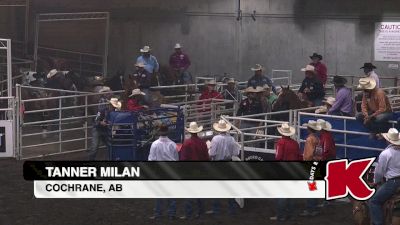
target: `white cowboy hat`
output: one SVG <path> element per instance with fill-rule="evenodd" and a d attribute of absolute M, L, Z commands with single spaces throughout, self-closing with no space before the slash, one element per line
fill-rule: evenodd
<path fill-rule="evenodd" d="M 322 119 L 318 119 L 317 122 L 323 131 L 324 130 L 330 131 L 332 128 L 331 122 L 330 124 L 329 122 Z"/>
<path fill-rule="evenodd" d="M 264 88 L 258 86 L 255 88 L 251 86 L 249 87 L 248 87 L 243 91 L 246 93 L 256 93 L 263 92 L 264 90 Z"/>
<path fill-rule="evenodd" d="M 376 81 L 372 78 L 366 77 L 368 78 L 362 78 L 359 80 L 359 84 L 357 88 L 360 89 L 367 90 L 371 90 L 375 88 L 376 86 Z"/>
<path fill-rule="evenodd" d="M 189 124 L 189 128 L 186 128 L 186 130 L 190 133 L 198 133 L 202 131 L 203 130 L 203 126 L 198 126 L 197 122 L 192 122 Z"/>
<path fill-rule="evenodd" d="M 215 80 L 213 79 L 214 80 L 210 80 L 205 83 L 208 85 L 216 85 L 217 84 Z"/>
<path fill-rule="evenodd" d="M 134 65 L 137 67 L 139 67 L 144 68 L 145 66 L 146 65 L 142 62 L 139 62 Z"/>
<path fill-rule="evenodd" d="M 256 71 L 263 70 L 263 68 L 260 64 L 256 64 L 254 68 L 253 66 L 251 69 L 252 71 Z"/>
<path fill-rule="evenodd" d="M 306 67 L 301 69 L 302 72 L 311 71 L 315 72 L 313 71 L 315 71 L 315 67 L 311 65 L 307 65 Z"/>
<path fill-rule="evenodd" d="M 174 47 L 174 49 L 179 49 L 183 47 L 179 44 L 181 43 L 176 43 Z"/>
<path fill-rule="evenodd" d="M 390 128 L 387 133 L 382 133 L 382 135 L 386 140 L 392 144 L 396 145 L 400 145 L 400 141 L 399 134 L 398 130 L 394 128 Z"/>
<path fill-rule="evenodd" d="M 287 123 L 283 123 L 280 128 L 279 126 L 277 129 L 280 134 L 284 136 L 291 136 L 295 134 L 295 128 L 288 125 L 290 124 Z"/>
<path fill-rule="evenodd" d="M 322 129 L 320 125 L 315 121 L 313 120 L 309 120 L 308 123 L 303 124 L 303 126 L 305 126 L 314 130 L 319 131 Z"/>
<path fill-rule="evenodd" d="M 266 83 L 262 88 L 263 88 L 263 91 L 267 91 L 271 89 Z"/>
<path fill-rule="evenodd" d="M 149 46 L 145 46 L 141 49 L 140 50 L 141 53 L 146 53 L 151 51 L 151 48 Z"/>
<path fill-rule="evenodd" d="M 132 94 L 128 96 L 131 97 L 137 95 L 146 95 L 143 91 L 142 93 L 140 89 L 133 89 L 132 92 Z"/>
<path fill-rule="evenodd" d="M 101 92 L 110 92 L 111 91 L 110 87 L 104 86 L 98 90 L 99 94 Z"/>
<path fill-rule="evenodd" d="M 111 98 L 109 101 L 109 102 L 111 105 L 119 110 L 121 109 L 122 105 L 122 104 L 119 100 L 118 102 L 118 98 Z"/>
<path fill-rule="evenodd" d="M 213 127 L 216 131 L 223 132 L 229 131 L 231 129 L 231 125 L 227 124 L 224 120 L 219 120 L 219 122 L 218 123 L 214 123 L 213 126 Z"/>
<path fill-rule="evenodd" d="M 326 113 L 328 110 L 326 106 L 320 106 L 319 108 L 315 110 L 315 113 L 318 114 Z"/>
<path fill-rule="evenodd" d="M 337 100 L 335 98 L 331 97 L 327 97 L 326 100 L 323 101 L 323 102 L 328 104 L 332 106 L 335 102 Z"/>
<path fill-rule="evenodd" d="M 57 74 L 59 72 L 55 69 L 53 69 L 47 74 L 47 78 L 50 78 Z"/>

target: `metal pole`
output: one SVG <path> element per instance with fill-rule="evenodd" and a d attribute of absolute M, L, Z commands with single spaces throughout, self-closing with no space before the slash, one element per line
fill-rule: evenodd
<path fill-rule="evenodd" d="M 62 150 L 62 130 L 61 132 L 62 128 L 61 129 L 62 123 L 61 121 L 62 117 L 62 98 L 60 98 L 59 101 L 59 129 L 58 127 L 59 131 L 58 129 L 59 137 L 59 151 L 61 154 Z"/>
<path fill-rule="evenodd" d="M 21 141 L 20 137 L 22 136 L 20 132 L 20 118 L 22 115 L 20 108 L 20 88 L 19 84 L 16 84 L 16 110 L 17 108 L 16 117 L 16 122 L 15 126 L 16 130 L 15 147 L 16 156 L 19 161 L 21 158 L 21 148 L 20 150 Z"/>
<path fill-rule="evenodd" d="M 88 149 L 88 96 L 85 96 L 85 118 L 86 116 L 84 125 L 85 139 L 85 149 Z"/>
<path fill-rule="evenodd" d="M 344 158 L 347 158 L 347 132 L 344 133 L 344 137 L 345 153 Z M 344 131 L 347 131 L 347 119 L 343 119 L 344 123 Z"/>
<path fill-rule="evenodd" d="M 241 131 L 240 135 L 241 133 L 241 160 L 244 161 L 245 160 L 244 149 L 244 135 Z"/>
<path fill-rule="evenodd" d="M 29 0 L 26 0 L 25 13 L 25 22 L 24 45 L 24 55 L 26 56 L 28 52 L 28 47 L 29 31 L 29 15 L 30 5 Z"/>
<path fill-rule="evenodd" d="M 107 13 L 106 25 L 105 30 L 105 44 L 104 49 L 103 66 L 103 77 L 106 77 L 107 75 L 108 54 L 109 36 L 109 14 Z"/>
<path fill-rule="evenodd" d="M 10 97 L 12 96 L 12 58 L 11 39 L 7 39 L 6 43 L 7 45 L 7 96 Z M 10 99 L 8 99 L 8 108 L 11 108 L 12 106 L 12 100 Z M 9 114 L 13 113 L 9 111 L 8 111 L 6 114 L 8 118 L 10 118 L 13 116 Z"/>
<path fill-rule="evenodd" d="M 37 71 L 37 67 L 38 53 L 38 46 L 39 34 L 40 24 L 39 19 L 39 15 L 36 15 L 35 24 L 35 32 L 34 49 L 34 70 Z"/>
<path fill-rule="evenodd" d="M 268 133 L 268 126 L 267 128 L 268 124 L 267 122 L 268 118 L 268 114 L 266 114 L 265 117 L 265 127 L 266 125 L 265 130 L 265 135 L 269 134 Z M 266 139 L 264 148 L 267 149 L 268 147 L 268 142 Z"/>

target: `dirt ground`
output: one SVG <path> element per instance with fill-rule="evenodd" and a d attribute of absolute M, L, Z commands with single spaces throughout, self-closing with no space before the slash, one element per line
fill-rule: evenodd
<path fill-rule="evenodd" d="M 201 225 L 220 224 L 232 225 L 263 224 L 299 225 L 336 224 L 352 224 L 351 213 L 351 207 L 349 203 L 335 203 L 323 208 L 320 215 L 312 218 L 306 218 L 298 217 L 286 222 L 278 222 L 270 221 L 269 217 L 275 215 L 275 201 L 272 199 L 254 199 L 245 201 L 245 208 L 238 210 L 238 215 L 232 217 L 225 214 L 214 218 L 206 215 L 202 218 L 188 221 L 182 221 L 178 220 L 172 221 L 165 219 L 154 221 L 148 219 L 152 214 L 154 206 L 154 200 L 148 199 L 36 199 L 33 195 L 33 182 L 24 181 L 22 171 L 23 161 L 17 161 L 14 159 L 0 159 L 1 174 L 0 179 L 0 225 L 75 225 L 106 225 L 179 224 Z M 80 160 L 85 159 L 85 152 L 42 158 L 44 160 Z M 183 215 L 183 200 L 178 200 L 178 216 Z M 298 200 L 296 208 L 298 214 L 304 205 L 304 200 Z M 99 159 L 105 158 L 105 150 L 99 155 Z M 210 205 L 210 201 L 206 200 L 207 209 Z"/>

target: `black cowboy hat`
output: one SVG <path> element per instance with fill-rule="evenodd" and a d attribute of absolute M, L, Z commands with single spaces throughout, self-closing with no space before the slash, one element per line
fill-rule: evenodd
<path fill-rule="evenodd" d="M 337 75 L 333 77 L 333 83 L 336 85 L 343 85 L 347 83 L 347 79 L 341 76 L 337 76 Z"/>
<path fill-rule="evenodd" d="M 359 69 L 362 69 L 367 68 L 372 69 L 376 69 L 376 65 L 375 67 L 372 63 L 364 63 L 364 66 Z"/>
<path fill-rule="evenodd" d="M 313 53 L 313 55 L 309 57 L 311 58 L 309 59 L 318 58 L 321 60 L 323 59 L 322 55 L 321 55 L 317 53 Z"/>

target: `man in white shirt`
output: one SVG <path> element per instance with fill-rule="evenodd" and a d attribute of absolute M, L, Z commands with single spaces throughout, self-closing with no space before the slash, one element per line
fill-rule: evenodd
<path fill-rule="evenodd" d="M 377 190 L 374 195 L 369 201 L 369 205 L 372 224 L 377 225 L 384 225 L 384 214 L 383 207 L 384 203 L 392 197 L 399 190 L 400 186 L 400 141 L 398 129 L 392 128 L 386 133 L 382 133 L 382 136 L 391 144 L 383 151 L 382 151 L 379 157 L 378 165 L 376 166 L 374 174 L 374 183 L 377 184 L 383 183 Z M 384 183 L 384 177 L 387 180 Z"/>
<path fill-rule="evenodd" d="M 375 67 L 372 63 L 364 63 L 364 66 L 359 69 L 363 69 L 366 76 L 375 80 L 377 85 L 377 88 L 380 88 L 380 81 L 378 76 L 375 72 L 374 69 L 376 69 L 376 65 Z"/>
<path fill-rule="evenodd" d="M 176 145 L 173 141 L 168 138 L 168 127 L 165 125 L 161 125 L 159 129 L 159 135 L 160 135 L 159 139 L 153 142 L 150 149 L 150 153 L 147 161 L 178 161 L 179 157 Z M 168 216 L 171 220 L 176 218 L 176 199 L 167 199 L 168 209 Z M 155 212 L 154 216 L 150 217 L 150 219 L 159 219 L 162 215 L 162 206 L 164 202 L 162 199 L 157 199 L 156 202 Z"/>

